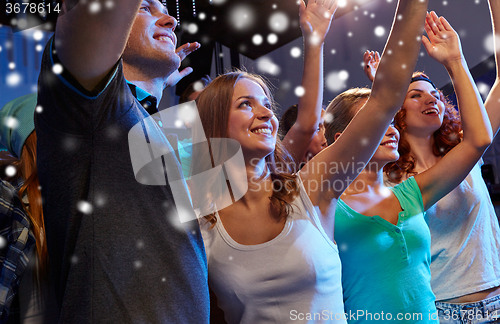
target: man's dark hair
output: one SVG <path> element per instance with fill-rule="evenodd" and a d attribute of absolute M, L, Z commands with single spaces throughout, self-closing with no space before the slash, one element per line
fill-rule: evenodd
<path fill-rule="evenodd" d="M 297 119 L 298 111 L 298 105 L 296 104 L 291 106 L 285 111 L 285 112 L 281 118 L 279 124 L 279 129 L 278 133 L 281 138 L 282 139 L 283 139 L 291 128 L 295 123 Z"/>
<path fill-rule="evenodd" d="M 187 102 L 190 95 L 197 91 L 203 90 L 212 80 L 208 75 L 199 80 L 188 85 L 188 86 L 183 92 L 180 97 L 179 101 L 179 105 L 180 104 Z M 200 81 L 202 86 L 201 89 L 198 88 L 200 84 Z"/>

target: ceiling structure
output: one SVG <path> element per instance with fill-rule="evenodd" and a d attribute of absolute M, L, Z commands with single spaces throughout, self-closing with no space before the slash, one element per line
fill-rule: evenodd
<path fill-rule="evenodd" d="M 179 0 L 179 15 L 181 26 L 185 33 L 194 35 L 200 42 L 214 41 L 232 49 L 254 60 L 280 47 L 301 36 L 299 25 L 298 4 L 297 0 L 199 0 L 185 1 Z M 335 17 L 337 18 L 352 11 L 358 7 L 373 0 L 351 0 L 345 1 L 345 5 L 337 10 Z M 169 1 L 167 5 L 170 13 L 174 15 L 177 11 L 175 1 Z M 260 35 L 262 41 L 258 41 Z M 192 15 L 195 10 L 196 15 Z"/>
<path fill-rule="evenodd" d="M 202 48 L 188 58 L 182 65 L 193 67 L 195 72 L 179 84 L 177 95 L 190 83 L 210 73 L 213 53 L 221 51 L 216 49 L 218 43 L 231 49 L 233 61 L 233 66 L 239 67 L 238 53 L 255 60 L 296 39 L 301 36 L 298 17 L 298 2 L 293 0 L 169 0 L 162 0 L 166 4 L 170 14 L 181 22 L 178 28 L 180 33 L 179 44 L 197 41 L 202 44 Z M 4 25 L 10 25 L 15 32 L 41 25 L 48 22 L 53 24 L 45 24 L 43 28 L 54 28 L 57 13 L 53 10 L 44 16 L 38 14 L 22 13 L 3 14 L 6 10 L 1 10 L 0 23 Z M 350 0 L 343 2 L 343 6 L 337 10 L 335 17 L 338 18 L 373 0 Z M 49 7 L 56 8 L 57 1 L 35 0 L 30 2 Z M 22 4 L 23 0 L 8 0 L 7 2 Z"/>
<path fill-rule="evenodd" d="M 303 62 L 290 57 L 290 48 L 295 47 L 302 48 L 301 33 L 298 21 L 298 8 L 296 0 L 195 0 L 197 15 L 193 16 L 193 2 L 180 0 L 180 43 L 197 41 L 202 44 L 202 48 L 188 57 L 182 65 L 194 67 L 194 72 L 179 84 L 176 94 L 179 95 L 187 85 L 210 73 L 212 62 L 219 66 L 234 67 L 258 65 L 259 59 L 270 58 L 282 70 L 279 75 L 257 69 L 253 71 L 266 75 L 272 79 L 279 78 L 276 85 L 287 106 L 287 99 L 294 95 L 288 89 L 288 83 L 292 83 L 292 91 L 298 77 L 299 81 Z M 325 80 L 330 71 L 347 71 L 350 79 L 345 82 L 345 87 L 324 92 L 333 95 L 349 87 L 367 85 L 366 80 L 360 68 L 363 51 L 367 49 L 382 50 L 390 29 L 397 1 L 393 0 L 347 0 L 338 2 L 344 5 L 337 10 L 330 32 L 325 42 Z M 489 69 L 493 68 L 488 60 L 492 53 L 487 44 L 491 29 L 487 0 L 430 0 L 428 9 L 446 17 L 461 37 L 463 50 L 471 68 L 483 62 L 482 68 L 476 69 L 474 77 L 479 77 Z M 450 91 L 449 78 L 444 68 L 430 58 L 422 47 L 417 69 L 429 72 L 439 71 L 431 76 L 438 85 Z M 224 56 L 225 63 L 219 63 L 221 50 L 217 49 L 216 42 L 230 48 L 231 54 Z M 175 2 L 171 0 L 168 5 L 170 13 L 176 13 Z M 375 35 L 374 30 L 378 27 L 385 31 L 380 35 Z"/>
<path fill-rule="evenodd" d="M 169 12 L 179 18 L 181 35 L 179 44 L 197 41 L 202 44 L 202 48 L 191 55 L 183 62 L 183 66 L 192 66 L 195 72 L 183 80 L 178 85 L 176 94 L 180 95 L 186 86 L 204 76 L 210 74 L 213 54 L 216 53 L 215 65 L 222 66 L 219 56 L 221 49 L 218 44 L 223 45 L 231 50 L 230 56 L 231 66 L 239 68 L 240 65 L 238 53 L 248 58 L 255 60 L 302 36 L 299 25 L 298 4 L 297 0 L 201 0 L 185 1 L 179 0 L 179 14 L 174 1 L 166 2 Z M 344 2 L 343 6 L 336 11 L 335 18 L 340 17 L 373 0 L 350 0 Z M 220 68 L 219 73 L 224 71 Z"/>
<path fill-rule="evenodd" d="M 239 67 L 256 65 L 255 60 L 263 58 L 270 59 L 282 70 L 279 75 L 256 69 L 254 70 L 277 80 L 276 86 L 283 97 L 291 97 L 288 89 L 300 81 L 302 63 L 300 59 L 290 57 L 290 47 L 302 48 L 298 18 L 298 6 L 296 0 L 167 0 L 167 6 L 171 15 L 180 17 L 179 36 L 179 44 L 197 41 L 203 46 L 184 60 L 183 66 L 193 66 L 194 72 L 179 83 L 176 91 L 177 95 L 189 84 L 212 72 L 212 61 L 223 71 L 222 67 L 232 66 Z M 359 68 L 363 50 L 370 49 L 382 51 L 392 20 L 397 0 L 337 0 L 341 5 L 335 15 L 331 30 L 325 43 L 325 81 L 331 71 L 347 71 L 350 79 L 345 81 L 345 87 L 365 85 L 366 81 Z M 461 36 L 464 53 L 471 67 L 475 67 L 492 55 L 485 44 L 491 29 L 486 0 L 430 0 L 429 8 L 446 17 Z M 46 17 L 30 14 L 5 14 L 7 3 L 21 3 L 23 0 L 8 0 L 2 2 L 0 13 L 0 23 L 4 25 L 12 25 L 14 31 L 22 30 L 44 22 L 52 22 L 52 24 L 44 24 L 42 28 L 49 29 L 54 27 L 56 11 L 52 11 Z M 445 86 L 449 81 L 448 77 L 441 66 L 428 57 L 422 47 L 422 55 L 417 65 L 417 70 L 434 71 L 442 71 L 433 78 L 438 86 Z M 32 0 L 31 3 L 50 5 L 54 8 L 58 4 L 53 0 Z M 230 49 L 230 54 L 221 59 L 221 44 Z M 385 31 L 381 37 L 373 34 L 376 27 L 381 27 Z M 339 86 L 339 90 L 326 91 L 325 95 L 331 96 L 343 89 Z M 490 62 L 477 71 L 493 68 Z M 194 5 L 196 14 L 192 14 Z"/>

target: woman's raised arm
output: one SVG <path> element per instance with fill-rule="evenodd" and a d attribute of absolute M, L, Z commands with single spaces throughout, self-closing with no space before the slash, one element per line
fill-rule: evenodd
<path fill-rule="evenodd" d="M 444 17 L 439 17 L 432 11 L 426 18 L 426 31 L 429 37 L 422 40 L 429 55 L 445 66 L 451 78 L 457 97 L 463 131 L 463 140 L 449 152 L 435 165 L 426 171 L 414 176 L 422 193 L 424 206 L 426 210 L 462 182 L 491 143 L 493 136 L 490 122 L 478 91 L 467 66 L 465 59 L 462 53 L 459 37 Z"/>
<path fill-rule="evenodd" d="M 333 191 L 333 197 L 338 198 L 362 169 L 358 165 L 367 163 L 377 148 L 393 117 L 402 104 L 418 57 L 428 1 L 416 0 L 399 0 L 391 31 L 382 56 L 373 85 L 371 95 L 365 104 L 338 139 L 314 158 L 302 169 L 301 174 L 306 189 L 312 202 L 316 204 L 320 198 L 331 198 L 332 194 L 325 194 L 325 190 Z M 342 182 L 342 186 L 324 186 L 338 181 Z M 338 172 L 330 172 L 332 163 L 336 164 Z M 330 167 L 317 167 L 323 163 Z M 311 190 L 318 186 L 319 190 Z M 352 162 L 356 167 L 351 168 Z"/>

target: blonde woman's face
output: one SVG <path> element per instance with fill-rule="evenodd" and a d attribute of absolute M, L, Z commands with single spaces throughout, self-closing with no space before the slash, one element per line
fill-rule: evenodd
<path fill-rule="evenodd" d="M 276 143 L 276 138 L 278 127 L 278 121 L 271 109 L 271 104 L 262 87 L 254 81 L 246 78 L 243 78 L 236 83 L 231 103 L 229 118 L 229 137 L 238 141 L 241 145 L 246 159 L 255 158 L 263 158 L 274 151 Z"/>

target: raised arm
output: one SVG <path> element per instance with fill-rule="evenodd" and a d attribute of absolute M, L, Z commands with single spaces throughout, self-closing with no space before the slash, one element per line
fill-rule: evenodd
<path fill-rule="evenodd" d="M 63 5 L 63 12 L 58 18 L 55 35 L 55 47 L 57 51 L 57 55 L 63 66 L 75 77 L 78 82 L 88 90 L 92 90 L 107 74 L 118 61 L 124 49 L 135 17 L 138 11 L 142 0 L 122 0 L 111 6 L 105 5 L 104 2 L 69 0 L 64 0 Z"/>
<path fill-rule="evenodd" d="M 332 19 L 337 7 L 337 2 L 334 0 L 318 1 L 319 2 L 309 1 L 307 8 L 304 1 L 300 0 L 300 23 L 304 39 L 304 65 L 302 81 L 302 86 L 305 90 L 304 95 L 299 98 L 298 107 L 297 119 L 284 138 L 283 143 L 294 159 L 297 165 L 302 161 L 311 142 L 318 128 L 321 116 L 323 93 L 323 58 L 324 40 L 329 30 Z"/>
<path fill-rule="evenodd" d="M 485 106 L 491 123 L 492 130 L 494 135 L 496 135 L 500 127 L 500 47 L 499 40 L 496 38 L 500 37 L 500 1 L 496 0 L 488 0 L 489 4 L 491 15 L 494 37 L 493 36 L 494 42 L 495 53 L 496 69 L 497 73 L 495 82 L 485 102 Z"/>
<path fill-rule="evenodd" d="M 457 100 L 460 113 L 463 131 L 463 140 L 449 152 L 435 165 L 426 171 L 414 177 L 421 190 L 425 210 L 431 206 L 462 182 L 482 155 L 484 151 L 491 143 L 493 135 L 488 117 L 480 96 L 468 68 L 461 50 L 459 37 L 443 16 L 438 18 L 434 11 L 427 15 L 425 28 L 429 38 L 423 38 L 423 42 L 429 55 L 445 66 L 450 76 L 457 96 Z"/>
<path fill-rule="evenodd" d="M 327 197 L 323 190 L 313 190 L 308 185 L 324 184 L 326 179 L 331 183 L 342 183 L 342 186 L 330 186 L 334 197 L 338 198 L 360 171 L 359 165 L 369 161 L 378 146 L 388 127 L 391 120 L 402 104 L 416 63 L 420 46 L 420 40 L 423 30 L 428 1 L 414 0 L 400 0 L 397 7 L 395 19 L 376 74 L 371 95 L 365 104 L 338 139 L 309 162 L 300 172 L 313 203 L 318 203 L 319 199 Z M 317 172 L 325 170 L 314 166 L 323 164 L 330 165 L 334 163 L 339 167 L 340 173 L 328 172 Z M 352 163 L 356 166 L 351 168 Z M 325 171 L 330 171 L 330 167 Z"/>
<path fill-rule="evenodd" d="M 364 53 L 363 58 L 364 64 L 363 69 L 369 80 L 373 83 L 375 76 L 378 65 L 380 62 L 380 56 L 378 52 L 379 51 L 368 51 L 368 50 Z"/>

